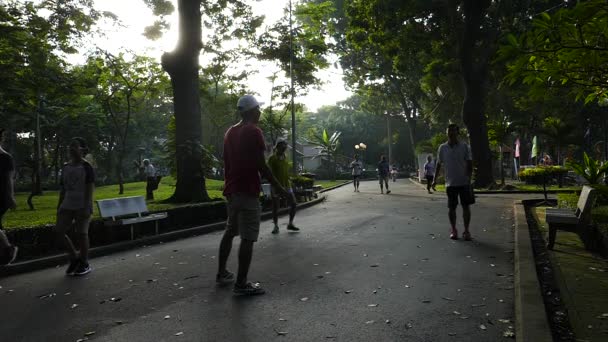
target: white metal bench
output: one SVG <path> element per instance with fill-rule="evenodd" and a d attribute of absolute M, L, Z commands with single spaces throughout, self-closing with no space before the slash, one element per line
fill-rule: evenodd
<path fill-rule="evenodd" d="M 584 229 L 591 221 L 591 211 L 595 197 L 596 190 L 589 186 L 584 186 L 579 197 L 576 212 L 569 209 L 560 209 L 548 208 L 546 211 L 546 220 L 549 230 L 549 235 L 547 248 L 552 250 L 554 246 L 557 230 L 559 228 L 569 228 Z"/>
<path fill-rule="evenodd" d="M 159 233 L 158 221 L 168 217 L 167 212 L 149 214 L 144 197 L 142 196 L 135 196 L 131 197 L 127 197 L 99 200 L 96 201 L 102 218 L 106 220 L 105 224 L 109 226 L 120 225 L 130 225 L 131 240 L 134 240 L 134 224 L 151 221 L 155 221 L 155 234 Z"/>

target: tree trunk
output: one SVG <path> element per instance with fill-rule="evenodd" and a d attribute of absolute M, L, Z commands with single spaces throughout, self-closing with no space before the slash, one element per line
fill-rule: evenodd
<path fill-rule="evenodd" d="M 209 197 L 206 190 L 205 181 L 202 165 L 202 153 L 201 138 L 202 134 L 201 115 L 201 110 L 199 98 L 199 53 L 202 47 L 201 37 L 202 37 L 200 1 L 178 0 L 179 24 L 179 39 L 177 47 L 173 52 L 162 54 L 162 65 L 164 69 L 170 76 L 173 90 L 176 131 L 176 144 L 177 178 L 175 192 L 169 200 L 173 202 L 193 202 L 208 201 Z"/>
<path fill-rule="evenodd" d="M 481 23 L 490 1 L 484 0 L 481 5 L 478 1 L 464 0 L 465 26 L 462 39 L 461 52 L 461 61 L 462 73 L 465 89 L 465 96 L 462 111 L 463 120 L 469 132 L 475 170 L 475 187 L 486 187 L 493 183 L 492 166 L 492 160 L 487 131 L 487 120 L 484 114 L 485 87 L 488 62 L 487 58 L 475 58 L 476 46 L 481 33 Z"/>
<path fill-rule="evenodd" d="M 117 172 L 118 183 L 119 187 L 119 195 L 125 194 L 124 193 L 124 184 L 123 169 L 124 149 L 123 147 L 118 158 L 117 168 L 116 172 Z"/>

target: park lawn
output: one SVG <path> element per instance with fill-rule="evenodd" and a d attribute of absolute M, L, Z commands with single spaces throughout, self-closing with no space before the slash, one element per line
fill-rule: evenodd
<path fill-rule="evenodd" d="M 5 216 L 4 227 L 8 229 L 24 228 L 55 223 L 58 198 L 58 191 L 45 191 L 43 195 L 34 197 L 33 200 L 35 210 L 29 210 L 27 203 L 27 198 L 30 193 L 16 193 L 17 210 L 9 210 Z M 146 182 L 124 183 L 124 195 L 118 195 L 118 185 L 99 186 L 95 190 L 94 199 L 98 200 L 110 198 L 134 196 L 145 196 Z M 172 177 L 164 177 L 155 193 L 155 200 L 148 202 L 148 209 L 152 211 L 157 210 L 165 210 L 180 206 L 179 204 L 158 203 L 161 201 L 168 198 L 174 193 L 175 181 Z M 208 193 L 211 198 L 222 198 L 223 181 L 207 179 L 206 182 Z M 97 208 L 94 204 L 94 218 L 99 218 L 99 213 Z"/>
<path fill-rule="evenodd" d="M 339 185 L 349 181 L 350 180 L 337 180 L 333 181 L 327 180 L 315 180 L 315 185 L 318 185 L 325 189 Z"/>

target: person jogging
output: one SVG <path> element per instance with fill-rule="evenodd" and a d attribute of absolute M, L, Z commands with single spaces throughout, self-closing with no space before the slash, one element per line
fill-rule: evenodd
<path fill-rule="evenodd" d="M 363 169 L 363 164 L 359 159 L 359 157 L 356 153 L 354 156 L 354 160 L 355 161 L 351 162 L 350 167 L 352 171 L 353 182 L 354 188 L 354 192 L 359 192 L 360 177 L 361 177 Z"/>
<path fill-rule="evenodd" d="M 427 161 L 424 165 L 424 175 L 426 179 L 427 183 L 427 190 L 429 194 L 432 194 L 431 189 L 432 188 L 435 192 L 436 190 L 434 186 L 433 186 L 435 171 L 435 164 L 432 159 L 432 155 L 428 155 L 427 157 Z"/>
<path fill-rule="evenodd" d="M 1 144 L 4 140 L 4 129 L 0 129 L 0 265 L 7 265 L 11 263 L 16 259 L 18 251 L 18 247 L 11 244 L 6 235 L 2 223 L 2 218 L 9 209 L 16 209 L 16 202 L 14 196 L 14 173 L 15 169 L 14 165 L 14 161 L 11 155 L 2 148 Z"/>
<path fill-rule="evenodd" d="M 456 228 L 456 209 L 459 203 L 459 198 L 463 211 L 464 231 L 462 235 L 464 240 L 469 241 L 472 239 L 469 229 L 471 216 L 470 205 L 474 204 L 475 200 L 472 192 L 471 183 L 472 173 L 473 169 L 471 151 L 469 145 L 458 140 L 459 134 L 459 127 L 454 124 L 450 124 L 447 129 L 448 141 L 439 147 L 437 157 L 438 155 L 434 177 L 433 188 L 436 184 L 437 178 L 442 167 L 445 167 L 445 173 L 446 191 L 448 199 L 449 217 L 451 226 L 450 239 L 458 240 L 458 232 Z"/>
<path fill-rule="evenodd" d="M 227 130 L 224 139 L 224 175 L 225 187 L 223 193 L 227 200 L 228 217 L 225 231 L 220 243 L 218 271 L 216 277 L 216 282 L 222 285 L 234 282 L 234 274 L 225 267 L 231 251 L 234 237 L 240 235 L 241 241 L 238 256 L 238 271 L 233 290 L 235 294 L 252 295 L 264 294 L 265 290 L 257 284 L 253 284 L 247 281 L 248 273 L 252 258 L 253 244 L 257 241 L 259 233 L 261 209 L 259 200 L 261 189 L 260 173 L 271 182 L 278 194 L 287 198 L 289 205 L 293 205 L 293 198 L 275 178 L 266 163 L 264 152 L 266 148 L 262 132 L 258 125 L 261 113 L 260 104 L 251 94 L 240 97 L 237 103 L 237 109 L 242 121 Z"/>
<path fill-rule="evenodd" d="M 384 194 L 384 185 L 386 188 L 386 194 L 390 194 L 388 178 L 389 178 L 389 172 L 390 166 L 385 156 L 383 155 L 382 154 L 380 162 L 378 164 L 378 174 L 381 192 L 381 194 Z"/>
<path fill-rule="evenodd" d="M 293 222 L 296 212 L 296 203 L 289 177 L 289 172 L 290 166 L 285 154 L 287 147 L 287 142 L 282 139 L 278 139 L 275 145 L 274 152 L 268 160 L 268 165 L 273 175 L 283 188 L 289 192 L 289 197 L 292 197 L 290 201 L 291 203 L 289 213 L 289 222 L 286 230 L 295 231 L 301 230 L 293 224 Z M 278 218 L 278 211 L 282 197 L 279 191 L 273 187 L 271 188 L 272 204 L 272 210 L 274 226 L 272 233 L 275 234 L 279 233 Z"/>
<path fill-rule="evenodd" d="M 88 232 L 93 208 L 92 204 L 95 178 L 94 170 L 89 162 L 83 158 L 88 152 L 87 144 L 83 138 L 77 137 L 72 139 L 69 147 L 70 161 L 63 166 L 61 174 L 60 184 L 61 188 L 57 210 L 57 219 L 55 229 L 58 236 L 62 241 L 69 257 L 69 265 L 66 271 L 66 275 L 82 276 L 92 271 L 88 262 L 89 240 Z M 79 241 L 79 254 L 67 233 L 72 226 L 73 222 Z"/>

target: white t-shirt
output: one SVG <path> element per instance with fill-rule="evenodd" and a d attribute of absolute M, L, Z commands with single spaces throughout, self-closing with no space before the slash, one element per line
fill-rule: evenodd
<path fill-rule="evenodd" d="M 153 177 L 156 175 L 156 171 L 153 165 L 152 164 L 148 164 L 148 165 L 144 167 L 144 173 L 146 176 L 147 177 Z"/>
<path fill-rule="evenodd" d="M 352 170 L 352 175 L 356 176 L 360 176 L 362 173 L 362 171 L 363 165 L 361 161 L 354 160 L 350 165 L 350 166 Z"/>
<path fill-rule="evenodd" d="M 439 146 L 437 162 L 443 166 L 445 175 L 446 186 L 463 186 L 471 184 L 467 171 L 467 161 L 472 161 L 471 151 L 469 145 L 463 142 L 459 142 L 451 147 L 447 142 Z"/>

